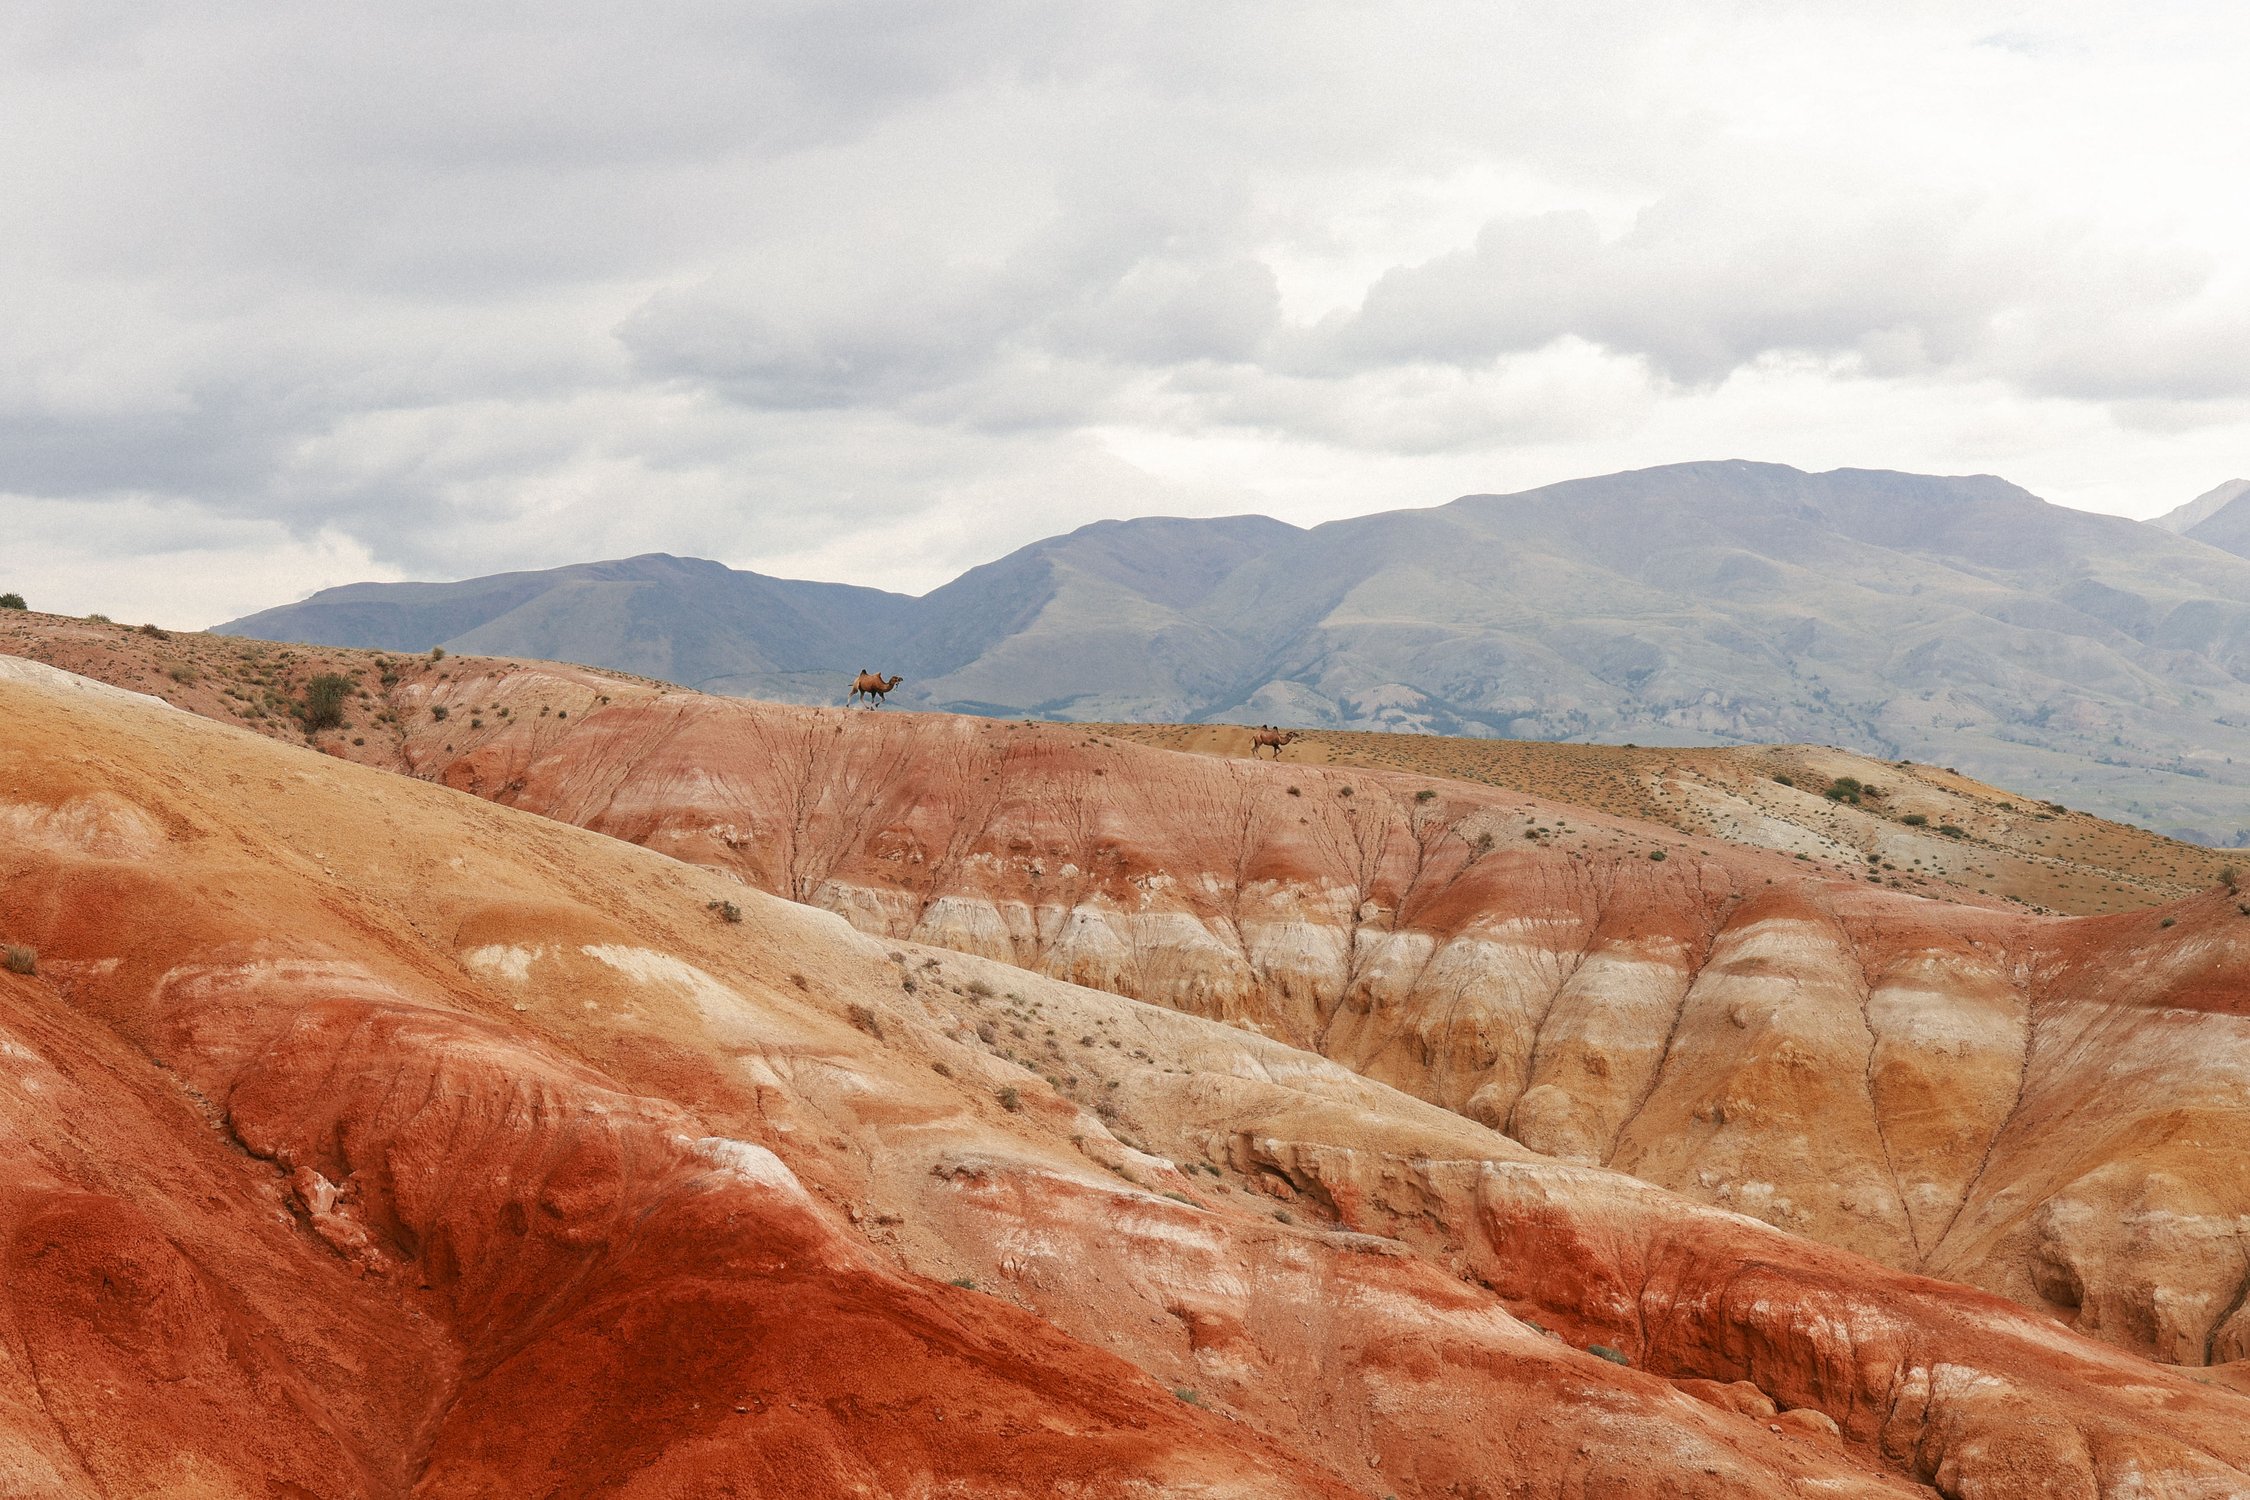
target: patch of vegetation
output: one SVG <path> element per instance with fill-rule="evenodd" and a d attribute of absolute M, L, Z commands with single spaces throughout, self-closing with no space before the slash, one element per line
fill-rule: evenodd
<path fill-rule="evenodd" d="M 1654 862 L 1664 862 L 1668 857 L 1667 852 L 1663 850 L 1659 849 L 1650 851 L 1649 859 Z"/>
<path fill-rule="evenodd" d="M 447 654 L 443 647 L 432 647 L 428 658 L 432 663 L 444 660 Z"/>
<path fill-rule="evenodd" d="M 1176 1398 L 1188 1404 L 1200 1406 L 1201 1404 L 1198 1392 L 1192 1388 L 1180 1387 L 1173 1390 Z"/>
<path fill-rule="evenodd" d="M 722 920 L 730 924 L 740 923 L 744 918 L 741 909 L 735 902 L 715 899 L 706 903 L 706 909 L 716 912 Z"/>
<path fill-rule="evenodd" d="M 2159 924 L 2161 928 L 2169 928 L 2175 925 L 2176 918 L 2166 917 L 2161 920 Z"/>
<path fill-rule="evenodd" d="M 357 685 L 352 677 L 336 673 L 323 673 L 313 677 L 307 686 L 298 715 L 308 733 L 342 727 L 344 706 Z"/>
<path fill-rule="evenodd" d="M 848 1018 L 853 1026 L 879 1041 L 885 1040 L 885 1036 L 880 1020 L 874 1010 L 863 1003 L 852 1003 L 847 1010 Z"/>
<path fill-rule="evenodd" d="M 1785 774 L 1777 774 L 1772 777 L 1773 781 L 1783 786 L 1792 787 L 1796 785 L 1793 777 Z"/>
<path fill-rule="evenodd" d="M 1005 1086 L 996 1091 L 995 1097 L 1003 1108 L 1011 1112 L 1019 1112 L 1023 1107 L 1023 1102 L 1019 1091 L 1014 1086 Z"/>
<path fill-rule="evenodd" d="M 1426 803 L 1435 799 L 1437 794 L 1434 790 L 1425 788 L 1416 792 L 1415 800 L 1420 803 Z"/>
<path fill-rule="evenodd" d="M 167 641 L 171 639 L 171 633 L 151 623 L 145 623 L 138 628 L 138 633 L 155 639 Z"/>
<path fill-rule="evenodd" d="M 1929 821 L 1927 815 L 1919 813 L 1909 813 L 1902 817 L 1901 822 L 1907 826 L 1916 827 L 1926 827 Z"/>
<path fill-rule="evenodd" d="M 448 706 L 440 704 L 432 707 L 431 711 L 433 719 L 440 721 L 445 720 L 449 714 Z"/>
<path fill-rule="evenodd" d="M 1847 802 L 1856 806 L 1860 804 L 1867 790 L 1856 778 L 1845 776 L 1835 778 L 1823 794 L 1829 800 L 1841 803 Z"/>
<path fill-rule="evenodd" d="M 168 676 L 174 681 L 183 685 L 191 684 L 197 680 L 197 675 L 193 668 L 185 664 L 176 664 L 168 669 Z"/>
<path fill-rule="evenodd" d="M 957 1288 L 969 1290 L 976 1290 L 977 1284 L 974 1278 L 964 1276 L 950 1279 L 949 1284 Z"/>
<path fill-rule="evenodd" d="M 1587 1347 L 1587 1353 L 1616 1364 L 1629 1366 L 1631 1362 L 1623 1352 L 1611 1346 L 1600 1344 L 1594 1344 Z"/>
<path fill-rule="evenodd" d="M 105 614 L 93 613 L 84 617 L 87 622 L 101 624 L 114 624 L 113 620 Z"/>
<path fill-rule="evenodd" d="M 22 611 L 27 609 L 27 605 L 22 595 L 14 592 L 0 594 L 0 609 L 6 609 Z"/>
<path fill-rule="evenodd" d="M 1967 831 L 1958 825 L 1947 823 L 1939 825 L 1938 832 L 1942 835 L 1957 839 L 1967 838 Z"/>
<path fill-rule="evenodd" d="M 2239 890 L 2239 872 L 2236 866 L 2229 864 L 2221 867 L 2216 876 L 2218 884 L 2232 894 Z"/>
<path fill-rule="evenodd" d="M 17 975 L 32 976 L 37 972 L 37 951 L 29 946 L 11 944 L 0 950 L 0 966 Z"/>

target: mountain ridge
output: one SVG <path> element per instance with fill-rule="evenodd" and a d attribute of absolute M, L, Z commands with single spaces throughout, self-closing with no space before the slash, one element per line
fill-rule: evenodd
<path fill-rule="evenodd" d="M 2059 508 L 1996 476 L 1927 476 L 1725 460 L 1654 468 L 1296 528 L 1264 517 L 1103 521 L 1023 547 L 920 597 L 779 579 L 661 555 L 443 585 L 354 585 L 220 627 L 257 638 L 580 660 L 737 695 L 833 702 L 859 667 L 904 674 L 897 701 L 934 708 L 1072 721 L 1250 722 L 1592 742 L 1843 744 L 1875 755 L 1948 764 L 2206 843 L 2250 843 L 2250 558 L 2149 523 Z M 509 607 L 446 635 L 482 599 Z M 393 611 L 380 640 L 367 623 L 375 605 Z"/>

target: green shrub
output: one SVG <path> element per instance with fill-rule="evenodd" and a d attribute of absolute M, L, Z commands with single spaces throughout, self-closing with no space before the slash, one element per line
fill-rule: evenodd
<path fill-rule="evenodd" d="M 1019 1091 L 1012 1086 L 1004 1086 L 997 1091 L 995 1097 L 1003 1108 L 1011 1112 L 1019 1111 L 1024 1107 Z"/>
<path fill-rule="evenodd" d="M 1651 861 L 1658 862 L 1664 862 L 1668 857 L 1667 852 L 1663 850 L 1660 849 L 1651 851 L 1648 857 Z"/>
<path fill-rule="evenodd" d="M 1630 1365 L 1630 1360 L 1622 1351 L 1603 1344 L 1588 1345 L 1587 1352 L 1597 1357 L 1619 1365 Z"/>
<path fill-rule="evenodd" d="M 27 946 L 11 944 L 0 950 L 0 966 L 12 973 L 25 976 L 35 975 L 37 970 L 37 950 Z"/>
<path fill-rule="evenodd" d="M 431 711 L 433 719 L 441 721 L 445 720 L 449 714 L 448 706 L 441 704 L 432 707 Z"/>
<path fill-rule="evenodd" d="M 707 901 L 707 909 L 716 912 L 724 922 L 731 924 L 739 923 L 744 919 L 741 909 L 735 902 L 724 900 Z"/>
<path fill-rule="evenodd" d="M 1956 839 L 1968 837 L 1966 830 L 1959 826 L 1949 823 L 1940 824 L 1938 831 L 1942 835 Z"/>
<path fill-rule="evenodd" d="M 432 647 L 428 658 L 432 663 L 444 660 L 447 654 L 443 647 Z"/>
<path fill-rule="evenodd" d="M 1776 774 L 1771 778 L 1775 782 L 1786 787 L 1794 787 L 1796 783 L 1791 776 L 1784 774 Z"/>
<path fill-rule="evenodd" d="M 357 685 L 352 677 L 336 673 L 323 673 L 311 678 L 298 714 L 308 733 L 324 729 L 334 729 L 342 726 L 344 706 Z"/>
<path fill-rule="evenodd" d="M 1832 801 L 1858 803 L 1866 789 L 1855 777 L 1836 777 L 1823 795 Z"/>
<path fill-rule="evenodd" d="M 1901 820 L 1905 825 L 1913 827 L 1922 827 L 1927 825 L 1929 820 L 1925 814 L 1917 813 L 1910 813 L 1903 816 Z"/>
<path fill-rule="evenodd" d="M 27 606 L 23 596 L 17 593 L 11 592 L 0 595 L 0 609 L 20 610 L 26 610 Z"/>

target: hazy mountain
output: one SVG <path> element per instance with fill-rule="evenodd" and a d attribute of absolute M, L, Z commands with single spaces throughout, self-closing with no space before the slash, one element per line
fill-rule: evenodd
<path fill-rule="evenodd" d="M 2250 480 L 2231 480 L 2152 520 L 2151 524 L 2176 533 L 2189 534 L 2201 523 L 2211 518 L 2250 491 Z"/>
<path fill-rule="evenodd" d="M 2250 561 L 2150 524 L 2052 506 L 2004 481 L 1724 462 L 1678 465 L 1298 529 L 1258 517 L 1102 523 L 1025 548 L 918 599 L 652 557 L 444 585 L 353 585 L 222 627 L 259 637 L 420 650 L 432 644 L 603 664 L 726 691 L 833 701 L 860 665 L 907 675 L 897 699 L 913 705 L 1080 719 L 1268 720 L 1302 725 L 1638 742 L 1810 741 L 1948 765 L 2116 816 L 2222 843 L 2250 839 Z"/>

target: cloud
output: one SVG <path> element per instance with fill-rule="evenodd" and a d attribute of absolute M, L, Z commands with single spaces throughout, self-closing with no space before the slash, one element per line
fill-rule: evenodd
<path fill-rule="evenodd" d="M 185 622 L 244 611 L 360 572 L 444 577 L 655 548 L 909 587 L 1097 513 L 1264 509 L 1298 520 L 1712 454 L 2001 472 L 2051 494 L 2151 513 L 2250 465 L 2250 212 L 2231 182 L 2242 21 L 2217 4 L 2135 14 L 2059 4 L 2027 27 L 2017 5 L 1515 4 L 963 4 L 463 3 L 284 11 L 246 1 L 24 0 L 0 49 L 0 172 L 17 226 L 0 251 L 0 513 L 16 541 L 3 587 Z"/>

